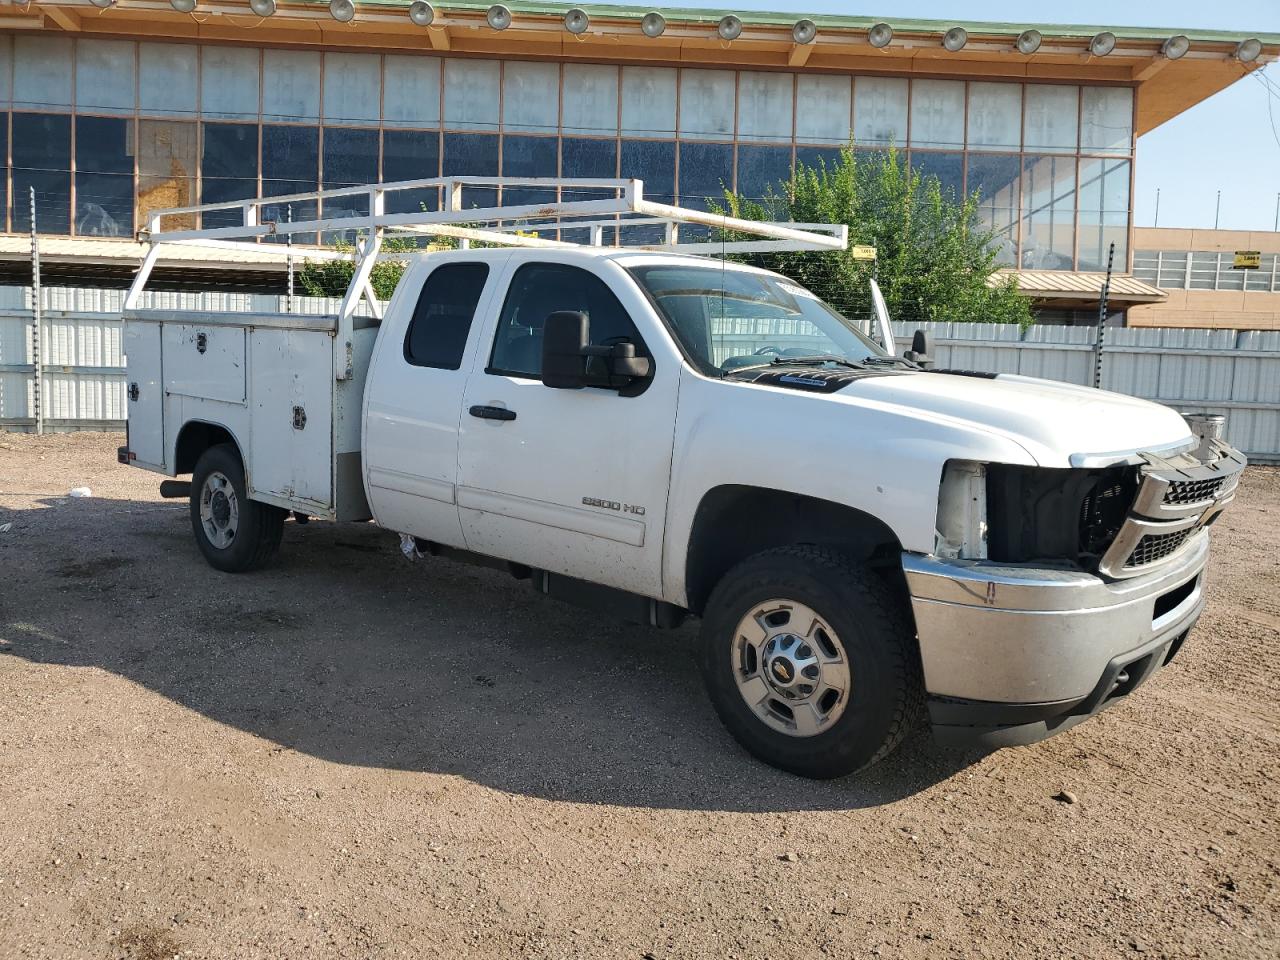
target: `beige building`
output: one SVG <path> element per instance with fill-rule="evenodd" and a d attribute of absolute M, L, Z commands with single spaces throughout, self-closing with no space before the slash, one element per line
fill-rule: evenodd
<path fill-rule="evenodd" d="M 1133 277 L 1159 289 L 1165 296 L 1160 302 L 1132 306 L 1128 311 L 1128 325 L 1280 330 L 1280 233 L 1176 228 L 1135 228 L 1133 239 Z M 1235 268 L 1237 251 L 1259 252 L 1259 267 L 1249 269 Z"/>

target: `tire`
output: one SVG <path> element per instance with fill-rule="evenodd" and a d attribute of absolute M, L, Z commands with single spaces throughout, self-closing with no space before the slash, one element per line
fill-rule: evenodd
<path fill-rule="evenodd" d="M 190 500 L 190 513 L 193 531 L 198 546 L 206 561 L 214 568 L 229 573 L 244 572 L 262 567 L 276 554 L 281 541 L 286 510 L 248 499 L 242 461 L 234 444 L 220 444 L 205 451 L 198 460 L 193 475 Z"/>
<path fill-rule="evenodd" d="M 726 574 L 713 591 L 704 612 L 701 642 L 701 669 L 713 706 L 728 731 L 752 754 L 775 767 L 810 778 L 827 779 L 848 775 L 882 760 L 896 748 L 922 714 L 923 694 L 913 637 L 899 598 L 885 581 L 831 549 L 802 545 L 767 551 L 748 558 Z"/>

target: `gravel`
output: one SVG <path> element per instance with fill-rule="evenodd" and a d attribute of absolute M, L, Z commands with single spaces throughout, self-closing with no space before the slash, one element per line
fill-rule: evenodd
<path fill-rule="evenodd" d="M 1273 958 L 1280 952 L 1280 722 L 1280 470 L 1252 467 L 1216 532 L 1209 609 L 1176 661 L 1126 702 L 1063 735 L 1032 747 L 981 755 L 942 752 L 922 732 L 866 775 L 830 783 L 804 781 L 753 762 L 720 728 L 702 692 L 692 654 L 696 626 L 663 633 L 609 621 L 547 599 L 494 571 L 402 556 L 395 536 L 372 525 L 288 524 L 279 562 L 258 574 L 231 577 L 208 569 L 193 546 L 185 504 L 159 500 L 157 476 L 115 464 L 116 435 L 80 434 L 38 438 L 5 434 L 0 453 L 0 587 L 0 955 L 7 957 L 475 957 L 710 958 L 1115 956 Z"/>

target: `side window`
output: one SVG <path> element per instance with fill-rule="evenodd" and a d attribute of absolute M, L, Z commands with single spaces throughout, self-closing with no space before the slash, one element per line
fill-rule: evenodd
<path fill-rule="evenodd" d="M 636 355 L 650 356 L 625 309 L 603 280 L 586 270 L 563 264 L 535 263 L 519 267 L 512 280 L 501 313 L 488 372 L 537 378 L 541 375 L 542 333 L 546 317 L 557 311 L 578 311 L 588 315 L 591 344 L 602 345 L 628 342 L 636 344 Z"/>
<path fill-rule="evenodd" d="M 474 315 L 489 272 L 488 265 L 481 263 L 455 263 L 440 266 L 431 273 L 424 284 L 406 333 L 404 344 L 404 359 L 412 365 L 454 370 L 459 369 Z"/>

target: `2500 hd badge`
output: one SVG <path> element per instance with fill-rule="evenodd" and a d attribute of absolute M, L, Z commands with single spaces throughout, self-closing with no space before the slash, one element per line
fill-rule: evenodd
<path fill-rule="evenodd" d="M 640 516 L 645 515 L 645 507 L 591 497 L 583 497 L 582 500 L 583 505 L 596 507 L 629 513 Z"/>

